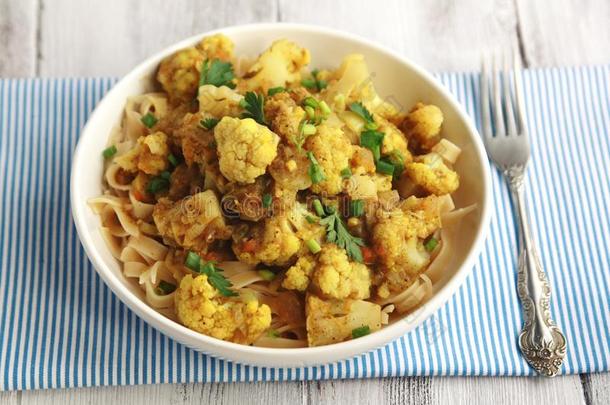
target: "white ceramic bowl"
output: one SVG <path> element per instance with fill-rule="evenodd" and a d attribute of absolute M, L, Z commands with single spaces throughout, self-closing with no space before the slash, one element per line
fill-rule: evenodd
<path fill-rule="evenodd" d="M 470 119 L 451 94 L 428 73 L 403 57 L 385 48 L 350 34 L 318 27 L 290 24 L 259 24 L 231 27 L 194 36 L 169 47 L 144 61 L 119 81 L 96 107 L 82 133 L 74 155 L 71 179 L 71 207 L 78 234 L 91 261 L 104 281 L 127 306 L 152 326 L 180 342 L 196 350 L 234 361 L 251 365 L 291 367 L 317 365 L 351 357 L 379 347 L 403 335 L 418 326 L 452 296 L 470 272 L 483 245 L 490 221 L 490 176 L 485 153 L 478 134 Z M 375 86 L 382 97 L 392 97 L 392 101 L 408 109 L 419 100 L 438 105 L 445 115 L 443 135 L 463 148 L 463 152 L 456 167 L 461 177 L 461 187 L 453 196 L 458 207 L 476 203 L 479 210 L 468 216 L 461 229 L 461 244 L 450 268 L 445 269 L 450 276 L 437 286 L 437 292 L 417 312 L 374 333 L 358 339 L 321 347 L 290 349 L 261 348 L 230 343 L 195 332 L 161 315 L 143 301 L 141 291 L 124 277 L 118 262 L 113 258 L 100 233 L 100 219 L 87 205 L 87 199 L 100 195 L 103 166 L 101 155 L 112 127 L 119 122 L 128 96 L 140 94 L 152 89 L 153 78 L 158 65 L 163 58 L 182 48 L 193 45 L 203 37 L 222 31 L 234 41 L 237 55 L 255 56 L 277 38 L 288 38 L 311 50 L 313 67 L 337 67 L 345 54 L 356 52 L 364 54 L 372 75 Z"/>

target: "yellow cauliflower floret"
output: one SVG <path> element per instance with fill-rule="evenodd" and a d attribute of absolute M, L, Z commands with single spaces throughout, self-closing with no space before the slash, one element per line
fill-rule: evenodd
<path fill-rule="evenodd" d="M 212 242 L 218 239 L 229 239 L 232 231 L 226 226 L 219 202 L 213 191 L 207 190 L 175 202 L 162 197 L 155 206 L 153 212 L 153 218 L 159 232 L 166 244 L 205 253 Z"/>
<path fill-rule="evenodd" d="M 265 105 L 265 115 L 271 124 L 271 129 L 286 141 L 294 143 L 295 136 L 299 133 L 299 127 L 301 122 L 305 117 L 305 113 L 304 109 L 297 105 L 288 92 L 283 92 L 275 95 L 268 99 Z"/>
<path fill-rule="evenodd" d="M 226 86 L 217 87 L 212 85 L 204 85 L 199 88 L 198 95 L 199 111 L 220 119 L 224 116 L 238 117 L 243 110 L 239 104 L 243 97 L 243 96 Z"/>
<path fill-rule="evenodd" d="M 395 209 L 381 217 L 373 229 L 372 238 L 384 275 L 383 281 L 378 290 L 378 295 L 388 295 L 390 291 L 395 292 L 400 291 L 407 287 L 416 276 L 428 265 L 430 256 L 423 245 L 423 240 L 441 226 L 440 217 L 441 200 L 436 195 L 420 199 L 411 197 L 401 203 L 400 208 Z"/>
<path fill-rule="evenodd" d="M 259 124 L 250 118 L 243 119 L 224 117 L 215 127 L 214 132 L 219 158 L 220 171 L 228 180 L 243 183 L 253 183 L 257 177 L 265 173 L 267 166 L 273 161 L 277 154 L 277 146 L 280 138 L 266 127 Z"/>
<path fill-rule="evenodd" d="M 250 91 L 260 89 L 266 92 L 270 88 L 280 86 L 285 86 L 300 81 L 301 77 L 300 70 L 310 62 L 310 55 L 308 50 L 300 47 L 294 43 L 285 39 L 274 41 L 271 46 L 259 56 L 255 63 L 250 67 L 244 76 L 245 89 Z"/>
<path fill-rule="evenodd" d="M 296 147 L 283 144 L 278 145 L 278 155 L 269 167 L 269 172 L 275 181 L 277 185 L 285 189 L 294 190 L 303 190 L 311 187 L 311 179 L 308 173 L 309 161 L 303 153 L 298 152 Z"/>
<path fill-rule="evenodd" d="M 325 179 L 318 183 L 312 185 L 311 190 L 315 193 L 323 193 L 327 196 L 333 196 L 341 192 L 343 188 L 343 179 L 341 175 L 342 170 L 349 167 L 350 160 L 353 154 L 353 147 L 349 140 L 340 129 L 329 127 L 325 125 L 318 125 L 316 134 L 308 137 L 306 143 L 306 149 L 312 152 L 324 172 Z"/>
<path fill-rule="evenodd" d="M 402 122 L 401 126 L 409 138 L 413 140 L 416 145 L 425 150 L 432 148 L 440 139 L 439 135 L 443 120 L 443 115 L 441 109 L 434 105 L 426 105 L 422 103 L 417 103 Z"/>
<path fill-rule="evenodd" d="M 312 275 L 312 284 L 326 297 L 341 299 L 347 298 L 358 299 L 365 299 L 370 296 L 371 276 L 369 268 L 365 264 L 349 261 L 345 250 L 333 244 L 327 244 L 323 248 L 318 257 L 318 263 Z"/>
<path fill-rule="evenodd" d="M 449 194 L 455 191 L 459 186 L 459 175 L 454 171 L 448 168 L 439 154 L 434 153 L 430 153 L 425 155 L 419 156 L 414 161 L 407 164 L 405 168 L 406 173 L 413 183 L 423 188 L 430 193 L 437 195 Z"/>
<path fill-rule="evenodd" d="M 139 170 L 147 174 L 156 175 L 168 168 L 169 164 L 167 157 L 169 155 L 168 138 L 163 132 L 158 132 L 138 138 L 137 144 L 131 150 L 115 159 L 115 162 L 125 170 L 129 172 L 136 172 Z"/>
<path fill-rule="evenodd" d="M 199 81 L 199 75 L 200 69 L 205 57 L 198 49 L 192 47 L 180 50 L 166 58 L 160 63 L 157 75 L 157 79 L 167 93 L 171 101 L 178 102 L 190 102 L 195 97 Z"/>
<path fill-rule="evenodd" d="M 289 211 L 277 214 L 254 226 L 249 234 L 244 239 L 233 242 L 232 248 L 239 260 L 251 264 L 257 264 L 261 262 L 268 265 L 284 266 L 293 262 L 297 255 L 303 255 L 307 253 L 307 248 L 304 241 L 311 239 L 320 242 L 324 233 L 324 228 L 316 223 L 311 224 L 305 218 L 312 215 L 303 204 L 295 203 Z"/>
<path fill-rule="evenodd" d="M 180 285 L 175 294 L 175 305 L 178 318 L 187 327 L 201 333 L 220 339 L 243 344 L 251 344 L 271 325 L 271 310 L 266 304 L 260 304 L 256 299 L 245 302 L 222 297 L 214 287 L 209 284 L 206 275 L 201 275 L 194 278 L 189 274 L 182 279 Z"/>
<path fill-rule="evenodd" d="M 306 298 L 306 327 L 309 346 L 317 346 L 341 342 L 352 338 L 352 331 L 357 328 L 368 326 L 371 332 L 378 331 L 381 327 L 381 307 L 371 302 L 360 300 L 335 300 L 337 299 L 324 300 L 314 295 L 309 294 Z"/>
<path fill-rule="evenodd" d="M 300 257 L 295 264 L 288 269 L 283 280 L 282 285 L 284 288 L 292 290 L 304 291 L 308 288 L 310 280 L 310 276 L 316 264 L 315 257 L 308 255 Z"/>
<path fill-rule="evenodd" d="M 379 115 L 375 113 L 375 122 L 379 124 L 378 131 L 385 133 L 383 140 L 381 152 L 384 155 L 388 155 L 396 151 L 398 151 L 405 163 L 412 160 L 411 154 L 407 147 L 407 141 L 404 135 L 396 126 Z"/>
<path fill-rule="evenodd" d="M 213 59 L 228 60 L 233 57 L 234 44 L 228 37 L 222 34 L 217 34 L 204 38 L 197 46 L 197 48 L 202 51 L 207 59 Z"/>

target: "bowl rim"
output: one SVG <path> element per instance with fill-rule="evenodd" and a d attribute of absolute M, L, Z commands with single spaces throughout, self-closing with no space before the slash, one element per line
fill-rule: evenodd
<path fill-rule="evenodd" d="M 387 344 L 415 329 L 452 297 L 473 269 L 476 260 L 480 254 L 489 231 L 491 216 L 491 176 L 484 147 L 480 136 L 471 118 L 448 90 L 435 78 L 420 66 L 387 47 L 352 33 L 314 25 L 291 23 L 257 23 L 223 27 L 191 36 L 165 48 L 146 58 L 120 79 L 98 103 L 82 130 L 74 152 L 70 177 L 70 196 L 72 216 L 82 245 L 97 272 L 117 297 L 143 320 L 169 337 L 200 352 L 247 365 L 279 367 L 295 367 L 321 365 L 345 359 L 374 350 Z M 385 57 L 395 59 L 427 80 L 428 84 L 438 91 L 466 125 L 476 154 L 482 162 L 483 172 L 481 178 L 484 193 L 481 205 L 481 219 L 472 245 L 463 263 L 452 277 L 425 303 L 413 313 L 375 332 L 361 338 L 324 346 L 300 348 L 271 348 L 250 346 L 221 340 L 192 330 L 162 315 L 128 289 L 118 277 L 105 265 L 102 254 L 92 239 L 91 231 L 86 224 L 87 203 L 79 200 L 78 186 L 84 173 L 77 169 L 86 163 L 87 157 L 83 151 L 82 140 L 86 138 L 111 95 L 121 91 L 122 85 L 139 79 L 150 69 L 150 65 L 179 49 L 189 46 L 204 37 L 219 33 L 230 35 L 273 29 L 286 30 L 294 32 L 317 33 L 352 41 L 373 49 Z"/>

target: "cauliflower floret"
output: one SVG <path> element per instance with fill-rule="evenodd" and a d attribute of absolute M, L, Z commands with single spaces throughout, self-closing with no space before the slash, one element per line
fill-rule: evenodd
<path fill-rule="evenodd" d="M 203 253 L 207 252 L 209 245 L 216 239 L 230 239 L 231 231 L 225 223 L 218 199 L 212 190 L 208 190 L 175 202 L 162 197 L 155 206 L 153 212 L 153 218 L 160 234 L 163 238 L 165 243 Z"/>
<path fill-rule="evenodd" d="M 352 158 L 350 162 L 351 170 L 354 175 L 367 173 L 370 174 L 375 173 L 376 169 L 375 161 L 373 154 L 370 149 L 366 148 L 356 145 L 354 145 L 353 148 L 354 152 Z"/>
<path fill-rule="evenodd" d="M 199 79 L 199 73 L 200 67 L 206 57 L 197 49 L 192 47 L 180 50 L 166 58 L 160 63 L 157 75 L 157 79 L 167 93 L 171 101 L 177 103 L 190 101 L 195 97 L 197 90 Z"/>
<path fill-rule="evenodd" d="M 381 217 L 373 229 L 372 236 L 374 246 L 384 273 L 384 279 L 378 290 L 378 294 L 387 296 L 390 291 L 400 291 L 407 287 L 414 278 L 428 265 L 430 256 L 423 245 L 423 240 L 441 226 L 440 217 L 441 199 L 435 196 L 419 199 L 411 197 L 401 203 L 400 208 L 395 209 Z"/>
<path fill-rule="evenodd" d="M 371 332 L 378 331 L 381 327 L 381 307 L 371 302 L 360 300 L 323 300 L 316 296 L 309 294 L 306 298 L 306 326 L 309 346 L 317 346 L 336 343 L 352 338 L 352 331 L 357 328 L 368 326 Z"/>
<path fill-rule="evenodd" d="M 285 189 L 296 190 L 303 190 L 311 187 L 311 179 L 308 173 L 309 161 L 303 153 L 299 153 L 296 147 L 280 144 L 278 147 L 278 155 L 269 167 L 269 172 L 278 186 Z"/>
<path fill-rule="evenodd" d="M 265 105 L 265 115 L 271 124 L 271 129 L 286 141 L 294 143 L 295 136 L 299 133 L 299 127 L 301 122 L 305 117 L 305 113 L 304 109 L 297 105 L 287 92 L 283 92 L 275 95 L 268 99 Z"/>
<path fill-rule="evenodd" d="M 459 186 L 459 177 L 457 173 L 446 166 L 442 158 L 437 154 L 432 152 L 425 155 L 416 157 L 415 161 L 407 164 L 405 168 L 406 173 L 412 182 L 421 187 L 430 193 L 437 195 L 449 194 L 455 191 Z"/>
<path fill-rule="evenodd" d="M 301 77 L 300 70 L 310 62 L 310 55 L 308 50 L 300 47 L 294 43 L 285 39 L 281 39 L 272 43 L 272 45 L 258 57 L 257 61 L 251 66 L 244 76 L 244 83 L 245 89 L 250 91 L 261 89 L 265 92 L 270 88 L 280 86 L 285 86 L 292 83 L 300 81 Z"/>
<path fill-rule="evenodd" d="M 312 185 L 311 190 L 315 193 L 324 193 L 328 196 L 334 196 L 341 192 L 343 188 L 343 180 L 341 174 L 342 170 L 349 167 L 349 163 L 353 153 L 353 147 L 349 140 L 340 129 L 329 127 L 325 125 L 318 125 L 316 134 L 308 137 L 306 143 L 306 149 L 312 152 L 324 172 L 325 179 L 318 183 Z"/>
<path fill-rule="evenodd" d="M 227 61 L 233 58 L 234 43 L 228 37 L 222 34 L 217 34 L 204 38 L 197 46 L 197 48 L 202 51 L 207 59 L 218 59 Z"/>
<path fill-rule="evenodd" d="M 224 117 L 215 127 L 214 132 L 219 158 L 220 171 L 228 180 L 243 183 L 253 183 L 257 177 L 265 173 L 267 166 L 273 161 L 277 154 L 277 146 L 280 138 L 266 127 L 260 125 L 250 118 L 243 119 Z"/>
<path fill-rule="evenodd" d="M 371 276 L 369 268 L 365 264 L 354 262 L 349 262 L 346 251 L 333 244 L 327 244 L 323 248 L 318 257 L 318 263 L 312 275 L 312 285 L 326 297 L 341 299 L 347 298 L 356 299 L 365 299 L 370 296 Z"/>
<path fill-rule="evenodd" d="M 375 120 L 379 125 L 378 131 L 385 133 L 383 140 L 381 151 L 383 155 L 388 155 L 396 151 L 398 151 L 405 163 L 412 160 L 411 154 L 407 147 L 407 141 L 403 133 L 394 125 L 390 122 L 384 119 L 381 115 L 375 114 Z"/>
<path fill-rule="evenodd" d="M 324 228 L 316 223 L 309 223 L 305 218 L 311 214 L 302 203 L 295 203 L 289 211 L 283 212 L 266 219 L 264 222 L 256 224 L 248 234 L 240 240 L 236 240 L 232 245 L 233 250 L 240 261 L 250 264 L 257 264 L 261 262 L 267 265 L 283 266 L 292 263 L 297 255 L 303 255 L 308 252 L 304 242 L 310 239 L 320 242 L 324 233 Z"/>
<path fill-rule="evenodd" d="M 315 256 L 310 255 L 306 255 L 300 257 L 295 264 L 288 269 L 285 275 L 285 277 L 282 283 L 282 287 L 291 290 L 305 291 L 309 286 L 311 274 L 316 264 Z"/>
<path fill-rule="evenodd" d="M 243 98 L 243 96 L 226 86 L 217 87 L 209 84 L 200 87 L 198 93 L 199 111 L 220 119 L 224 116 L 238 117 L 243 110 L 239 103 Z"/>
<path fill-rule="evenodd" d="M 165 170 L 169 165 L 167 158 L 169 154 L 168 139 L 166 135 L 162 132 L 157 132 L 152 134 L 138 138 L 137 143 L 131 150 L 115 159 L 115 161 L 124 170 L 130 172 L 136 172 L 139 170 L 148 174 L 156 175 Z"/>
<path fill-rule="evenodd" d="M 201 67 L 205 59 L 214 59 L 229 60 L 232 56 L 233 48 L 233 44 L 230 39 L 225 36 L 219 34 L 211 37 L 204 38 L 196 47 L 191 47 L 180 50 L 166 58 L 160 63 L 157 75 L 157 79 L 168 94 L 171 101 L 179 103 L 189 102 L 194 99 L 197 92 Z"/>
<path fill-rule="evenodd" d="M 321 94 L 322 98 L 336 111 L 341 111 L 345 110 L 345 106 L 352 102 L 364 99 L 368 99 L 372 89 L 372 84 L 370 78 L 370 74 L 363 55 L 359 54 L 350 54 L 345 56 L 339 68 L 330 75 L 330 81 L 328 86 Z"/>
<path fill-rule="evenodd" d="M 443 115 L 441 109 L 434 105 L 426 105 L 418 102 L 401 123 L 401 127 L 406 134 L 408 138 L 413 140 L 415 145 L 419 146 L 422 150 L 428 150 L 434 146 L 439 140 L 440 129 L 443 122 Z"/>
<path fill-rule="evenodd" d="M 220 339 L 243 344 L 251 344 L 271 325 L 271 311 L 268 305 L 260 304 L 255 298 L 246 302 L 225 298 L 219 295 L 217 290 L 210 285 L 206 275 L 200 275 L 194 278 L 190 274 L 181 279 L 180 285 L 175 294 L 175 305 L 178 318 L 187 327 L 201 333 Z"/>

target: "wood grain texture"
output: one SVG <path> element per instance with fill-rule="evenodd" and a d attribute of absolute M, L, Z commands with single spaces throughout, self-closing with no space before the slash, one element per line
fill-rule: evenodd
<path fill-rule="evenodd" d="M 441 0 L 424 1 L 418 0 L 401 0 L 383 1 L 384 6 L 368 0 L 345 1 L 310 0 L 305 3 L 288 0 L 280 0 L 279 15 L 281 21 L 308 23 L 327 26 L 351 32 L 386 45 L 412 59 L 425 67 L 434 71 L 459 71 L 480 69 L 481 53 L 490 49 L 517 45 L 517 15 L 513 0 L 490 0 L 482 2 L 477 0 L 465 0 L 461 1 Z"/>
<path fill-rule="evenodd" d="M 0 1 L 0 77 L 23 77 L 34 76 L 36 72 L 37 32 L 37 4 L 36 0 L 26 0 L 22 1 Z"/>
<path fill-rule="evenodd" d="M 520 22 L 520 29 L 527 61 L 530 66 L 545 66 L 610 63 L 610 2 L 606 0 L 564 0 L 544 1 L 516 0 Z"/>
<path fill-rule="evenodd" d="M 582 383 L 586 400 L 588 404 L 599 405 L 605 405 L 610 403 L 610 373 L 597 373 L 580 376 Z"/>
<path fill-rule="evenodd" d="M 102 1 L 43 0 L 41 13 L 40 74 L 44 76 L 121 76 L 143 59 L 175 42 L 197 33 L 225 26 L 255 22 L 274 21 L 277 13 L 275 0 L 265 0 L 249 1 L 245 0 L 213 1 L 180 0 L 171 2 L 162 0 L 140 1 L 106 0 Z"/>

